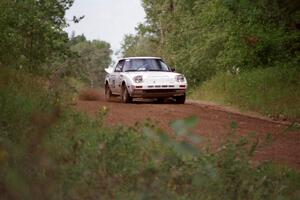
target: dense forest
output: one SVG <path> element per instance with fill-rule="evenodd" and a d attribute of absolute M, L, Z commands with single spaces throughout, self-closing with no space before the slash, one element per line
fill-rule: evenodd
<path fill-rule="evenodd" d="M 81 89 L 101 86 L 104 68 L 110 64 L 112 51 L 109 43 L 101 40 L 89 40 L 83 35 L 68 35 L 64 30 L 70 22 L 80 23 L 84 16 L 75 16 L 71 19 L 66 19 L 65 13 L 73 4 L 75 0 L 0 0 L 0 199 L 58 199 L 214 199 L 300 199 L 300 176 L 299 172 L 287 166 L 269 162 L 253 163 L 254 154 L 259 145 L 268 145 L 271 139 L 259 142 L 253 138 L 253 133 L 240 138 L 236 138 L 237 124 L 232 121 L 230 133 L 217 151 L 212 150 L 213 146 L 208 146 L 202 149 L 198 148 L 203 138 L 192 134 L 191 130 L 198 121 L 192 117 L 172 122 L 170 126 L 174 133 L 170 138 L 153 122 L 149 121 L 137 123 L 134 127 L 106 125 L 104 120 L 110 111 L 105 107 L 99 107 L 96 116 L 92 117 L 73 108 Z M 292 118 L 299 117 L 300 88 L 299 65 L 299 1 L 294 0 L 223 0 L 142 0 L 146 15 L 146 21 L 137 26 L 137 34 L 125 36 L 122 48 L 123 56 L 148 55 L 162 56 L 169 64 L 187 76 L 191 87 L 190 97 L 228 102 L 252 110 L 257 110 L 267 114 L 281 114 Z"/>
<path fill-rule="evenodd" d="M 123 42 L 122 51 L 124 55 L 153 55 L 162 56 L 170 65 L 186 75 L 192 88 L 197 87 L 192 96 L 197 98 L 230 104 L 272 115 L 285 115 L 289 117 L 299 117 L 300 111 L 300 53 L 300 2 L 293 0 L 214 0 L 210 1 L 204 0 L 143 0 L 143 4 L 146 14 L 146 21 L 136 27 L 137 35 L 126 35 Z M 296 105 L 288 108 L 288 105 Z"/>

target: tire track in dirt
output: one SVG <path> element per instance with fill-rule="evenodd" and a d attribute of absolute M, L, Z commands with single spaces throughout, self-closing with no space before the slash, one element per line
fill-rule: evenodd
<path fill-rule="evenodd" d="M 300 131 L 284 131 L 289 127 L 282 123 L 278 123 L 263 117 L 256 117 L 253 114 L 247 115 L 214 105 L 210 105 L 189 101 L 184 105 L 170 103 L 160 104 L 152 102 L 137 102 L 130 104 L 125 104 L 120 102 L 119 98 L 114 98 L 109 102 L 105 100 L 103 93 L 100 89 L 97 93 L 100 99 L 96 101 L 88 101 L 78 100 L 76 106 L 77 111 L 85 112 L 93 116 L 104 106 L 109 110 L 108 114 L 105 120 L 108 125 L 119 125 L 133 126 L 138 122 L 142 122 L 148 119 L 152 121 L 163 129 L 169 132 L 171 131 L 169 124 L 172 120 L 180 119 L 192 116 L 196 116 L 199 120 L 199 124 L 193 129 L 194 133 L 204 137 L 215 145 L 218 145 L 223 139 L 224 141 L 231 130 L 231 123 L 234 122 L 238 125 L 236 134 L 241 136 L 256 132 L 256 136 L 262 141 L 270 134 L 274 140 L 271 144 L 265 145 L 256 151 L 256 161 L 271 160 L 283 164 L 287 164 L 293 168 L 300 169 Z"/>

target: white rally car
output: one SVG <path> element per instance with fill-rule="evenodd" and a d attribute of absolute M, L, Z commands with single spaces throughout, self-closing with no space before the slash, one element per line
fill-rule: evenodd
<path fill-rule="evenodd" d="M 181 74 L 177 73 L 172 69 L 164 63 L 162 59 L 158 57 L 131 57 L 125 58 L 119 60 L 114 67 L 104 69 L 107 73 L 105 80 L 105 95 L 107 99 L 110 99 L 112 95 L 120 95 L 123 102 L 126 103 L 132 102 L 132 98 L 154 98 L 163 103 L 166 98 L 173 98 L 177 103 L 182 104 L 185 102 L 186 95 L 187 83 L 186 78 Z"/>

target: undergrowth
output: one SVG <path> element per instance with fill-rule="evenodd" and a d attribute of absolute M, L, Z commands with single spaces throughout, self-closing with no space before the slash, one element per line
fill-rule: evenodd
<path fill-rule="evenodd" d="M 98 114 L 94 119 L 65 107 L 62 101 L 56 102 L 56 97 L 48 93 L 37 80 L 30 77 L 6 72 L 7 80 L 1 79 L 0 90 L 0 101 L 1 105 L 0 120 L 0 191 L 1 199 L 171 199 L 299 199 L 300 191 L 300 174 L 288 168 L 267 163 L 254 166 L 251 161 L 256 145 L 250 138 L 244 137 L 237 140 L 231 137 L 235 130 L 235 126 L 224 143 L 218 151 L 201 150 L 195 147 L 202 142 L 202 138 L 191 134 L 189 130 L 198 121 L 193 118 L 172 122 L 171 126 L 174 130 L 174 137 L 168 137 L 150 122 L 131 127 L 106 127 L 102 120 L 109 110 L 99 107 Z M 184 137 L 195 145 L 180 139 Z"/>
<path fill-rule="evenodd" d="M 208 101 L 212 101 L 223 104 L 236 106 L 246 110 L 255 111 L 274 118 L 293 119 L 300 118 L 300 75 L 298 67 L 291 68 L 281 67 L 277 67 L 262 69 L 256 69 L 238 74 L 224 73 L 220 73 L 194 90 L 190 96 L 194 99 L 199 99 Z"/>

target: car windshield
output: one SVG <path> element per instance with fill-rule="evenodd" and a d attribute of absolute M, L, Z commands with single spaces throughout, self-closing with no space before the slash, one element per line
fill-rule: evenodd
<path fill-rule="evenodd" d="M 125 61 L 123 72 L 138 71 L 164 71 L 169 72 L 170 70 L 169 68 L 162 60 L 158 59 L 130 59 Z"/>

